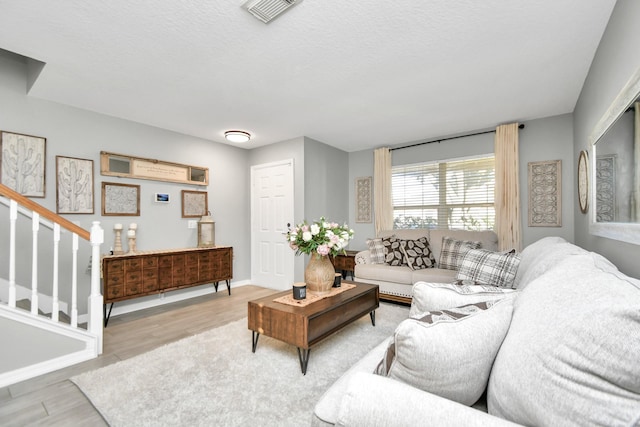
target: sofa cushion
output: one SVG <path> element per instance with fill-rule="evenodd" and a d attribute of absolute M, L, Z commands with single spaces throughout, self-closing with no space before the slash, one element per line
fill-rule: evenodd
<path fill-rule="evenodd" d="M 369 253 L 369 258 L 372 264 L 385 264 L 385 248 L 381 238 L 374 238 L 372 239 L 367 239 L 366 242 L 368 247 Z"/>
<path fill-rule="evenodd" d="M 483 394 L 495 356 L 509 326 L 512 309 L 512 300 L 506 299 L 499 301 L 491 301 L 468 305 L 448 310 L 436 311 L 425 314 L 421 319 L 407 319 L 400 323 L 394 334 L 394 338 L 376 371 L 389 377 L 452 400 L 468 405 L 475 403 Z"/>
<path fill-rule="evenodd" d="M 383 281 L 411 285 L 413 284 L 412 278 L 413 278 L 412 270 L 407 266 L 400 266 L 392 268 L 386 264 L 357 264 L 355 267 L 355 271 L 356 279 L 364 279 L 376 281 Z"/>
<path fill-rule="evenodd" d="M 545 272 L 557 265 L 571 255 L 585 254 L 587 251 L 575 245 L 569 243 L 558 236 L 543 238 L 528 246 L 521 252 L 521 261 L 516 276 L 514 286 L 519 289 L 523 289 L 533 280 Z"/>
<path fill-rule="evenodd" d="M 428 268 L 430 269 L 417 270 L 413 271 L 411 284 L 422 281 L 429 282 L 449 283 L 455 280 L 456 271 L 452 270 L 436 268 Z"/>
<path fill-rule="evenodd" d="M 520 292 L 515 304 L 511 326 L 495 361 L 489 383 L 487 398 L 489 413 L 526 425 L 637 425 L 640 420 L 640 364 L 638 358 L 640 339 L 640 281 L 630 278 L 615 270 L 609 262 L 597 254 L 583 253 L 569 256 L 560 264 L 534 279 Z"/>
<path fill-rule="evenodd" d="M 384 247 L 385 255 L 384 261 L 387 265 L 394 266 L 399 266 L 406 265 L 404 255 L 401 249 L 401 240 L 394 236 L 388 237 L 382 238 L 382 243 Z"/>
<path fill-rule="evenodd" d="M 456 278 L 459 280 L 472 280 L 479 284 L 490 285 L 512 289 L 520 260 L 520 256 L 514 252 L 505 253 L 495 252 L 483 249 L 473 249 L 466 252 L 459 264 L 459 268 Z"/>
<path fill-rule="evenodd" d="M 423 237 L 415 240 L 402 240 L 400 243 L 400 247 L 404 255 L 406 264 L 413 270 L 418 270 L 435 267 L 435 260 L 428 241 L 427 237 Z"/>
<path fill-rule="evenodd" d="M 467 240 L 458 240 L 445 235 L 442 239 L 442 243 L 438 267 L 444 269 L 458 270 L 459 263 L 469 249 L 476 249 L 480 247 L 480 242 Z"/>
<path fill-rule="evenodd" d="M 501 299 L 507 297 L 515 296 L 516 292 L 511 289 L 501 288 L 492 286 L 472 285 L 464 285 L 452 283 L 435 283 L 420 281 L 413 284 L 413 296 L 409 316 L 413 318 L 424 316 L 425 313 L 435 310 L 441 310 L 484 301 Z"/>

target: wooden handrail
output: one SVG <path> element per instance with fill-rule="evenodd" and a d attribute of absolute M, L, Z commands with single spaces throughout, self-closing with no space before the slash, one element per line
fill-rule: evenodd
<path fill-rule="evenodd" d="M 30 199 L 16 192 L 3 184 L 0 184 L 0 195 L 7 197 L 14 200 L 22 206 L 38 213 L 42 217 L 47 219 L 76 234 L 80 237 L 88 241 L 90 240 L 90 232 L 77 225 L 44 207 Z"/>

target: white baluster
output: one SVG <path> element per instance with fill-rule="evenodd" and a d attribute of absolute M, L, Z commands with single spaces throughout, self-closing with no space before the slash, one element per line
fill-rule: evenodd
<path fill-rule="evenodd" d="M 78 235 L 75 233 L 73 233 L 72 238 L 72 294 L 71 301 L 72 305 L 71 310 L 71 327 L 77 327 L 78 310 L 77 309 L 77 264 L 78 242 Z"/>
<path fill-rule="evenodd" d="M 18 205 L 16 201 L 12 200 L 10 202 L 10 237 L 9 260 L 9 307 L 16 308 L 16 285 L 15 281 L 16 271 L 16 232 L 17 210 Z"/>
<path fill-rule="evenodd" d="M 58 322 L 59 318 L 59 279 L 58 275 L 59 253 L 60 229 L 60 225 L 54 222 L 53 233 L 53 241 L 54 245 L 53 252 L 53 273 L 52 306 L 52 321 Z"/>
<path fill-rule="evenodd" d="M 94 334 L 98 337 L 97 350 L 97 354 L 102 354 L 103 342 L 103 298 L 100 292 L 100 269 L 101 263 L 100 250 L 100 246 L 104 241 L 104 231 L 100 226 L 98 221 L 94 221 L 91 230 L 92 259 L 91 280 L 91 292 L 88 303 L 89 313 L 88 331 Z"/>
<path fill-rule="evenodd" d="M 37 287 L 38 279 L 38 242 L 39 220 L 40 216 L 37 212 L 33 212 L 32 221 L 33 240 L 32 249 L 32 284 L 31 307 L 31 314 L 36 315 L 38 314 L 38 285 Z"/>

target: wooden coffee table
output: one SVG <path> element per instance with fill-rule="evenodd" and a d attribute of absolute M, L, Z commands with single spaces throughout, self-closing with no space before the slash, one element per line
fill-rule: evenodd
<path fill-rule="evenodd" d="M 252 351 L 255 353 L 260 333 L 297 347 L 302 374 L 306 375 L 310 351 L 310 347 L 366 314 L 370 315 L 372 323 L 375 327 L 375 311 L 379 306 L 379 292 L 378 285 L 373 285 L 346 281 L 357 286 L 332 297 L 325 298 L 310 304 L 305 307 L 300 307 L 274 302 L 274 299 L 291 293 L 291 291 L 286 291 L 248 302 L 248 329 L 252 330 Z"/>

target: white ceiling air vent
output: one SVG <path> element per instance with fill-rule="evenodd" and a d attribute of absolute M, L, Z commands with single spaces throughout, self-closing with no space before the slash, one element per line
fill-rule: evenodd
<path fill-rule="evenodd" d="M 291 7 L 300 2 L 302 0 L 248 0 L 242 7 L 246 9 L 258 19 L 264 23 L 268 23 Z"/>

